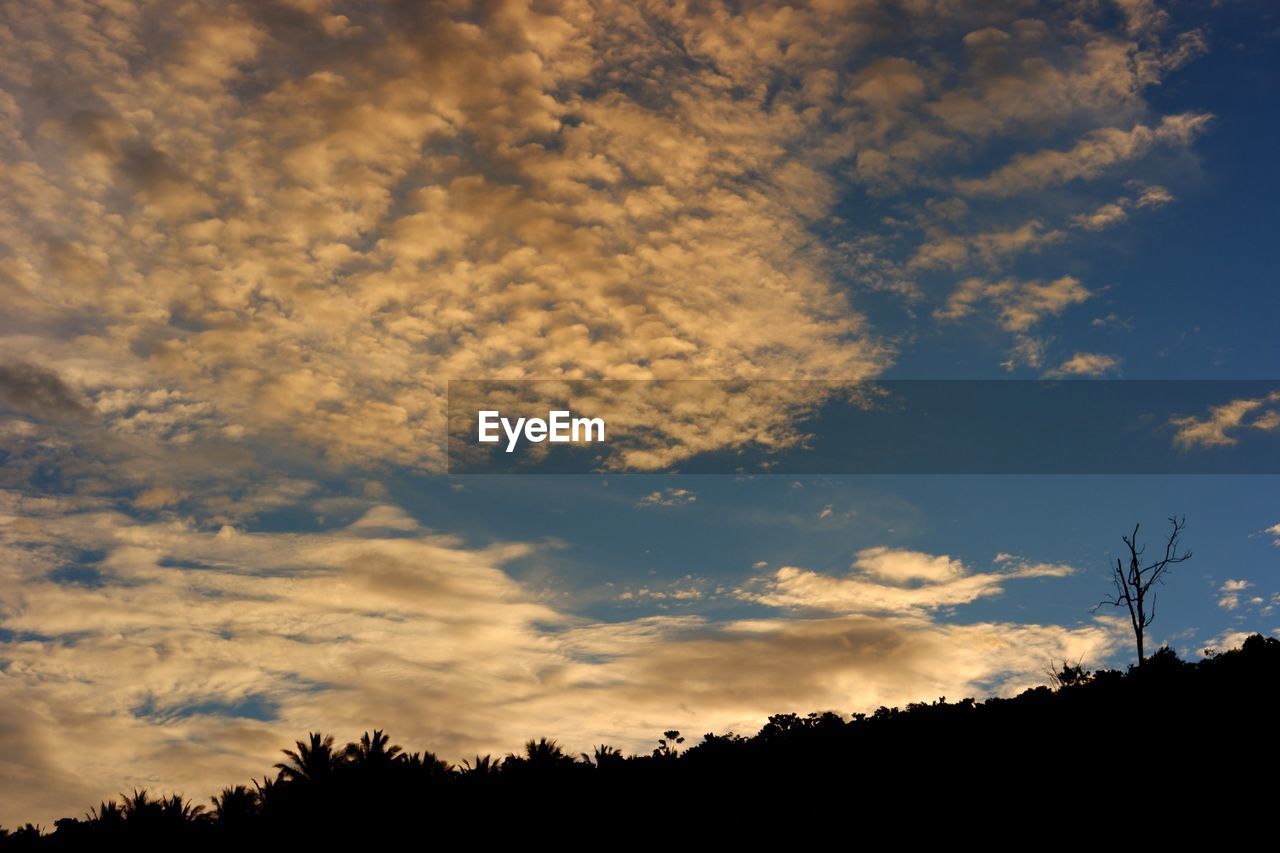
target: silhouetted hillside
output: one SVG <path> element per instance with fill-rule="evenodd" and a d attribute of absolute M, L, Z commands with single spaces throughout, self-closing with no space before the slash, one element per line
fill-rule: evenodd
<path fill-rule="evenodd" d="M 1276 688 L 1280 681 L 1280 640 L 1254 635 L 1240 648 L 1188 664 L 1163 648 L 1138 669 L 1089 673 L 1064 665 L 1053 687 L 1038 687 L 1013 698 L 919 703 L 844 720 L 834 713 L 776 714 L 755 736 L 711 735 L 687 749 L 677 732 L 666 732 L 651 755 L 624 756 L 604 745 L 590 756 L 565 754 L 552 740 L 530 741 L 521 755 L 477 758 L 453 768 L 430 753 L 405 753 L 378 730 L 341 749 L 330 738 L 315 733 L 286 752 L 274 776 L 226 789 L 204 808 L 178 797 L 155 799 L 136 791 L 41 831 L 31 826 L 0 837 L 2 850 L 133 849 L 291 849 L 323 841 L 429 847 L 447 843 L 491 847 L 536 842 L 564 846 L 607 846 L 636 837 L 761 840 L 774 830 L 834 829 L 847 840 L 863 838 L 858 827 L 874 826 L 903 840 L 981 832 L 1000 840 L 1034 825 L 1037 838 L 1076 843 L 1091 838 L 1171 839 L 1189 828 L 1241 829 L 1273 809 L 1277 765 Z"/>

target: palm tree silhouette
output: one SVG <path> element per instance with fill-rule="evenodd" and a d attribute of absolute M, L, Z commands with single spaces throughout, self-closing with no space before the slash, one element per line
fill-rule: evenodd
<path fill-rule="evenodd" d="M 146 789 L 139 790 L 135 789 L 131 795 L 121 794 L 122 800 L 122 807 L 127 823 L 130 827 L 147 826 L 158 822 L 162 814 L 162 801 L 151 799 Z"/>
<path fill-rule="evenodd" d="M 576 763 L 572 756 L 567 755 L 555 741 L 543 737 L 536 741 L 530 740 L 526 743 L 524 756 L 508 754 L 503 763 L 503 770 L 507 772 L 527 772 L 535 774 L 551 773 L 573 767 Z"/>
<path fill-rule="evenodd" d="M 402 748 L 397 745 L 389 745 L 389 737 L 381 730 L 375 729 L 373 733 L 365 732 L 359 742 L 348 743 L 343 753 L 347 760 L 359 767 L 370 769 L 385 769 L 403 757 Z"/>
<path fill-rule="evenodd" d="M 623 753 L 611 746 L 602 744 L 594 749 L 593 757 L 595 766 L 600 769 L 616 767 L 626 762 Z M 584 754 L 583 758 L 585 762 L 591 759 Z"/>
<path fill-rule="evenodd" d="M 501 762 L 490 755 L 481 756 L 477 755 L 473 762 L 465 759 L 460 771 L 462 776 L 471 779 L 484 779 L 491 778 L 497 775 L 501 766 Z"/>
<path fill-rule="evenodd" d="M 567 762 L 572 762 L 572 758 L 565 754 L 555 740 L 549 740 L 544 737 L 535 742 L 531 740 L 526 743 L 526 754 L 528 762 L 533 765 L 559 766 Z"/>
<path fill-rule="evenodd" d="M 264 776 L 261 782 L 253 780 L 256 790 L 259 802 L 264 804 L 270 801 L 275 795 L 279 781 L 278 777 L 274 779 L 268 776 Z"/>
<path fill-rule="evenodd" d="M 214 806 L 213 817 L 217 823 L 230 826 L 246 823 L 257 814 L 259 802 L 259 792 L 250 789 L 243 785 L 224 788 L 221 794 L 211 798 Z"/>
<path fill-rule="evenodd" d="M 397 758 L 398 765 L 407 769 L 414 777 L 425 780 L 441 780 L 449 778 L 454 769 L 452 765 L 441 759 L 430 751 L 420 753 L 400 754 Z"/>
<path fill-rule="evenodd" d="M 159 802 L 159 816 L 167 822 L 178 824 L 191 822 L 204 813 L 204 806 L 196 804 L 187 800 L 180 794 L 174 794 L 167 798 L 162 798 Z"/>
<path fill-rule="evenodd" d="M 113 829 L 121 827 L 124 823 L 125 815 L 123 810 L 115 800 L 101 801 L 98 807 L 91 809 L 90 813 L 86 816 L 86 820 L 104 829 Z"/>
<path fill-rule="evenodd" d="M 309 733 L 309 741 L 295 741 L 296 750 L 281 750 L 289 760 L 274 765 L 279 772 L 279 780 L 307 783 L 319 783 L 330 779 L 334 771 L 342 762 L 342 757 L 333 751 L 334 736 Z"/>

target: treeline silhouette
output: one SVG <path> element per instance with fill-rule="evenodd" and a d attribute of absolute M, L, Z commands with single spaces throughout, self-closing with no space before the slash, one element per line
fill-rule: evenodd
<path fill-rule="evenodd" d="M 286 751 L 273 776 L 225 789 L 205 807 L 179 795 L 157 797 L 139 789 L 45 828 L 30 825 L 0 834 L 0 850 L 133 849 L 289 849 L 319 843 L 506 846 L 534 842 L 597 847 L 644 835 L 761 840 L 776 830 L 894 824 L 909 837 L 1032 822 L 1051 838 L 1114 837 L 1173 838 L 1188 828 L 1228 818 L 1223 827 L 1275 812 L 1279 751 L 1276 726 L 1280 641 L 1254 634 L 1240 648 L 1184 663 L 1166 646 L 1135 668 L 1089 672 L 1064 662 L 1048 684 L 1008 698 L 917 703 L 845 719 L 835 713 L 777 714 L 754 736 L 709 734 L 687 749 L 679 731 L 666 731 L 650 755 L 625 755 L 607 745 L 575 757 L 547 738 L 529 741 L 520 754 L 477 757 L 454 767 L 430 752 L 405 752 L 377 729 L 341 749 L 332 736 L 313 734 Z"/>

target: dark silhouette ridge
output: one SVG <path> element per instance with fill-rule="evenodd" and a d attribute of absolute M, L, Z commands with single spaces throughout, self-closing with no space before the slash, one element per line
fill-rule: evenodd
<path fill-rule="evenodd" d="M 710 734 L 686 749 L 679 731 L 667 731 L 649 755 L 624 756 L 607 745 L 575 758 L 550 739 L 529 740 L 523 752 L 499 760 L 482 755 L 453 768 L 430 753 L 405 753 L 378 729 L 337 751 L 332 737 L 313 734 L 286 752 L 276 777 L 224 789 L 206 810 L 177 795 L 157 799 L 140 790 L 44 830 L 32 826 L 0 834 L 0 850 L 199 850 L 290 849 L 321 842 L 428 847 L 443 844 L 601 846 L 632 837 L 763 841 L 774 831 L 855 833 L 868 824 L 908 841 L 923 836 L 1016 838 L 1019 826 L 1066 837 L 1173 839 L 1191 827 L 1212 827 L 1219 835 L 1265 821 L 1275 805 L 1274 777 L 1280 752 L 1275 726 L 1280 670 L 1280 640 L 1253 635 L 1241 647 L 1188 664 L 1166 647 L 1148 657 L 1143 667 L 1093 672 L 1065 663 L 1051 686 L 1036 687 L 1011 698 L 923 702 L 844 719 L 835 713 L 777 714 L 754 736 Z"/>

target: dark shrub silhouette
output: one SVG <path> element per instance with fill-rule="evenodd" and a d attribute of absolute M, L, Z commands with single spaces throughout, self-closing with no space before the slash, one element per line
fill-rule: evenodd
<path fill-rule="evenodd" d="M 490 846 L 611 846 L 618 838 L 759 843 L 784 829 L 793 841 L 808 828 L 849 834 L 868 823 L 912 840 L 927 834 L 950 838 L 1009 833 L 1033 823 L 1039 840 L 1069 817 L 1071 835 L 1167 842 L 1194 828 L 1213 828 L 1218 848 L 1227 844 L 1224 833 L 1259 827 L 1275 807 L 1274 775 L 1280 753 L 1274 724 L 1280 680 L 1280 640 L 1253 635 L 1241 647 L 1188 664 L 1164 647 L 1127 671 L 1090 671 L 1065 663 L 1051 686 L 1034 687 L 1013 698 L 920 702 L 845 718 L 831 712 L 773 715 L 756 735 L 710 734 L 684 750 L 679 732 L 668 730 L 650 755 L 626 756 L 605 744 L 575 759 L 547 737 L 528 741 L 522 754 L 475 757 L 455 769 L 429 752 L 407 754 L 378 729 L 335 752 L 333 737 L 314 733 L 285 753 L 276 777 L 223 789 L 207 811 L 178 795 L 157 798 L 141 790 L 101 803 L 80 819 L 59 819 L 51 831 L 31 825 L 0 835 L 0 850 L 285 850 L 343 843 L 362 850 L 394 844 L 417 849 L 449 844 Z"/>

